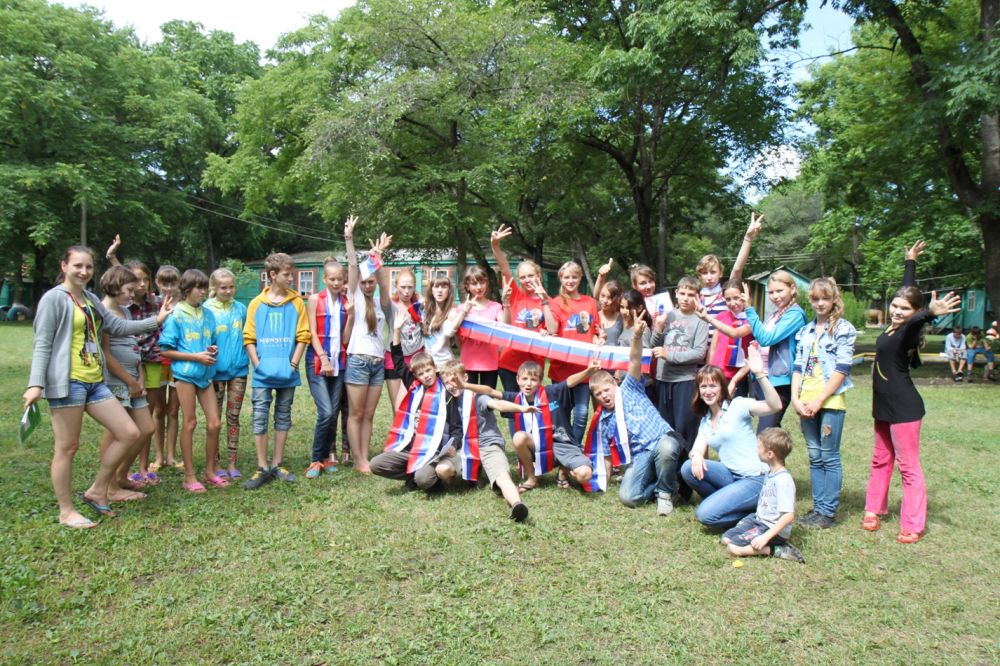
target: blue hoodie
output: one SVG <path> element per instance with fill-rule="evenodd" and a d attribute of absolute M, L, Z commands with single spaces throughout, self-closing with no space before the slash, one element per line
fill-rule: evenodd
<path fill-rule="evenodd" d="M 213 313 L 202 306 L 195 307 L 181 301 L 174 309 L 165 321 L 160 335 L 159 346 L 163 350 L 194 354 L 206 351 L 208 347 L 216 343 L 215 333 L 216 325 Z M 208 387 L 215 375 L 215 365 L 209 366 L 193 361 L 173 361 L 170 366 L 175 380 L 192 384 L 201 389 Z"/>
<path fill-rule="evenodd" d="M 268 288 L 253 300 L 248 308 L 243 334 L 243 345 L 255 344 L 259 363 L 253 370 L 252 382 L 254 387 L 277 388 L 297 387 L 302 383 L 299 371 L 291 366 L 290 362 L 297 344 L 302 343 L 308 345 L 311 339 L 306 308 L 300 296 L 294 290 L 288 290 L 281 304 L 273 305 L 268 301 Z"/>
<path fill-rule="evenodd" d="M 767 363 L 771 384 L 776 387 L 790 385 L 796 351 L 795 335 L 807 322 L 805 313 L 799 305 L 793 304 L 782 315 L 770 331 L 762 321 L 753 307 L 748 307 L 746 311 L 747 321 L 750 326 L 754 338 L 760 345 L 769 347 Z"/>
<path fill-rule="evenodd" d="M 248 309 L 242 303 L 233 299 L 226 303 L 213 298 L 205 302 L 204 307 L 213 313 L 216 323 L 215 331 L 217 344 L 219 348 L 215 368 L 215 381 L 226 381 L 240 377 L 246 377 L 248 373 L 249 361 L 243 342 L 243 329 Z"/>

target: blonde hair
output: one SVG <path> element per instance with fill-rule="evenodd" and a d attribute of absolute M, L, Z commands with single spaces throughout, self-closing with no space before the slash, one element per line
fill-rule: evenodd
<path fill-rule="evenodd" d="M 209 297 L 215 297 L 220 281 L 226 278 L 233 280 L 234 288 L 236 280 L 235 275 L 229 268 L 218 268 L 212 272 L 209 278 Z"/>
<path fill-rule="evenodd" d="M 808 294 L 810 298 L 819 297 L 829 298 L 833 304 L 829 316 L 829 327 L 832 328 L 836 323 L 838 319 L 842 317 L 844 310 L 844 303 L 838 286 L 833 278 L 824 277 L 820 277 L 811 281 L 808 290 Z"/>
<path fill-rule="evenodd" d="M 339 262 L 335 257 L 331 256 L 327 256 L 323 261 L 323 265 L 324 273 L 328 268 L 333 267 L 337 271 L 341 273 L 342 279 L 346 277 L 343 266 Z"/>
<path fill-rule="evenodd" d="M 558 270 L 557 274 L 560 279 L 563 277 L 564 273 L 575 270 L 582 278 L 583 274 L 582 268 L 576 261 L 571 260 L 564 263 Z M 564 306 L 568 305 L 569 301 L 567 293 L 561 284 L 559 293 Z"/>
<path fill-rule="evenodd" d="M 542 277 L 542 270 L 540 266 L 535 262 L 529 259 L 525 259 L 519 263 L 515 272 L 515 276 L 520 272 L 521 268 L 526 266 L 531 268 L 540 281 Z"/>
<path fill-rule="evenodd" d="M 519 367 L 517 373 L 518 376 L 523 373 L 533 376 L 539 379 L 542 379 L 542 368 L 540 364 L 535 361 L 527 360 L 522 363 Z"/>
<path fill-rule="evenodd" d="M 788 305 L 796 303 L 798 296 L 796 284 L 793 277 L 789 272 L 782 270 L 778 270 L 769 277 L 768 283 L 775 282 L 780 282 L 785 284 L 789 287 L 791 295 Z"/>
<path fill-rule="evenodd" d="M 592 375 L 589 380 L 589 385 L 592 391 L 596 387 L 611 384 L 616 384 L 614 377 L 608 372 L 604 370 L 599 370 Z"/>
<path fill-rule="evenodd" d="M 398 291 L 398 283 L 400 278 L 407 275 L 412 279 L 415 287 L 416 285 L 416 276 L 410 268 L 402 268 L 397 272 L 393 281 L 394 292 L 392 295 L 392 301 L 397 303 L 400 302 Z M 413 301 L 415 302 L 418 300 L 416 292 L 414 289 Z"/>
<path fill-rule="evenodd" d="M 417 352 L 410 358 L 410 370 L 415 374 L 426 367 L 436 367 L 432 356 L 425 352 Z"/>
<path fill-rule="evenodd" d="M 702 257 L 699 261 L 696 267 L 696 273 L 700 274 L 707 271 L 713 267 L 718 268 L 720 275 L 723 271 L 722 263 L 716 255 L 713 254 L 709 254 Z"/>
<path fill-rule="evenodd" d="M 460 377 L 466 375 L 467 371 L 463 363 L 457 359 L 452 359 L 445 363 L 445 364 L 439 372 L 442 377 Z"/>
<path fill-rule="evenodd" d="M 783 429 L 779 427 L 770 427 L 758 434 L 758 440 L 764 450 L 774 453 L 776 458 L 783 463 L 793 450 L 793 441 L 789 434 Z"/>
<path fill-rule="evenodd" d="M 421 322 L 421 329 L 424 336 L 440 330 L 450 313 L 454 300 L 454 289 L 450 278 L 446 276 L 436 276 L 429 281 L 424 295 L 424 312 Z M 433 296 L 433 288 L 443 285 L 448 285 L 448 295 L 443 303 L 438 303 Z"/>

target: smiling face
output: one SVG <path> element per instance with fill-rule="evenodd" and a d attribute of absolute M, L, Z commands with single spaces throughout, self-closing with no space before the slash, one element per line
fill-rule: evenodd
<path fill-rule="evenodd" d="M 889 308 L 889 316 L 891 325 L 897 327 L 906 323 L 912 317 L 916 310 L 912 304 L 904 298 L 900 297 L 895 297 L 891 302 Z"/>
<path fill-rule="evenodd" d="M 645 275 L 638 275 L 633 284 L 634 288 L 645 298 L 648 298 L 654 295 L 656 288 L 656 284 L 655 280 Z"/>
<path fill-rule="evenodd" d="M 235 292 L 235 287 L 234 280 L 227 276 L 217 278 L 215 289 L 215 296 L 217 300 L 223 303 L 228 303 L 233 299 Z"/>
<path fill-rule="evenodd" d="M 729 310 L 734 314 L 738 314 L 745 311 L 746 305 L 742 298 L 742 291 L 736 288 L 729 288 L 724 291 L 724 299 Z"/>
<path fill-rule="evenodd" d="M 606 312 L 614 306 L 614 299 L 611 294 L 611 290 L 606 286 L 602 288 L 598 298 L 599 306 L 602 312 Z"/>
<path fill-rule="evenodd" d="M 768 282 L 768 298 L 776 307 L 780 308 L 784 307 L 790 303 L 792 298 L 792 291 L 787 283 L 775 280 Z"/>
<path fill-rule="evenodd" d="M 562 288 L 565 293 L 572 295 L 577 293 L 582 277 L 582 272 L 573 265 L 560 271 L 559 277 Z"/>
<path fill-rule="evenodd" d="M 60 266 L 64 274 L 64 285 L 68 288 L 75 290 L 83 289 L 89 282 L 93 274 L 93 258 L 90 253 L 83 251 L 74 251 L 69 253 L 66 261 L 61 262 Z"/>
<path fill-rule="evenodd" d="M 530 293 L 534 293 L 536 286 L 540 285 L 540 277 L 534 267 L 529 264 L 522 263 L 517 270 L 517 279 L 523 291 Z"/>
<path fill-rule="evenodd" d="M 464 389 L 464 385 L 468 378 L 466 374 L 459 374 L 455 372 L 451 372 L 443 371 L 441 377 L 449 393 L 454 396 L 458 396 Z"/>
<path fill-rule="evenodd" d="M 135 293 L 138 282 L 130 282 L 122 286 L 120 291 L 117 296 L 114 297 L 115 303 L 120 307 L 124 308 L 131 304 L 135 298 Z"/>
<path fill-rule="evenodd" d="M 699 395 L 704 403 L 710 408 L 719 405 L 722 397 L 722 388 L 720 384 L 714 377 L 708 376 L 702 378 L 698 386 Z"/>

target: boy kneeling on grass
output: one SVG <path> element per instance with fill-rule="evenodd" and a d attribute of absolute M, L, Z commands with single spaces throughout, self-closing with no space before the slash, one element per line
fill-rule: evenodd
<path fill-rule="evenodd" d="M 489 479 L 498 485 L 513 508 L 511 517 L 519 521 L 524 520 L 528 513 L 506 471 L 506 458 L 503 454 L 503 441 L 489 408 L 507 412 L 533 413 L 535 407 L 488 399 L 482 406 L 471 392 L 464 390 L 465 369 L 460 362 L 448 362 L 439 378 L 433 358 L 428 354 L 419 352 L 412 357 L 408 368 L 404 360 L 400 339 L 405 317 L 401 316 L 394 321 L 391 351 L 393 362 L 408 390 L 397 410 L 387 440 L 385 450 L 371 461 L 372 472 L 381 477 L 406 480 L 408 487 L 429 490 L 441 484 L 447 486 L 452 484 L 459 478 L 476 482 L 480 465 L 486 468 Z M 499 441 L 503 471 L 508 476 L 506 485 L 498 480 L 502 476 L 499 463 L 493 451 L 487 450 L 485 460 L 481 459 L 481 448 L 494 449 Z"/>
<path fill-rule="evenodd" d="M 758 556 L 769 556 L 804 563 L 804 558 L 799 550 L 787 542 L 794 522 L 795 486 L 793 478 L 784 465 L 785 459 L 792 451 L 792 440 L 788 433 L 781 428 L 774 427 L 763 430 L 758 436 L 758 458 L 769 466 L 769 470 L 758 500 L 756 512 L 745 517 L 724 533 L 721 542 L 726 545 L 729 553 L 735 557 Z"/>

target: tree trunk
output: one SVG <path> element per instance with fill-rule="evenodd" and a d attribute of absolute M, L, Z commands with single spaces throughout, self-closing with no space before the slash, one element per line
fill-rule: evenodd
<path fill-rule="evenodd" d="M 661 290 L 666 284 L 666 246 L 668 223 L 668 214 L 669 210 L 668 201 L 669 184 L 660 195 L 658 203 L 658 221 L 656 251 L 656 266 L 657 284 L 661 286 Z"/>
<path fill-rule="evenodd" d="M 977 219 L 982 233 L 984 249 L 985 273 L 987 292 L 992 305 L 993 319 L 1000 310 L 1000 213 L 982 213 Z"/>

